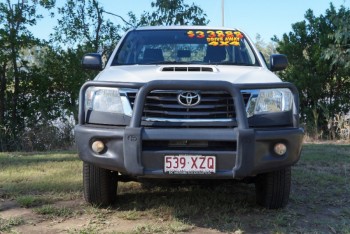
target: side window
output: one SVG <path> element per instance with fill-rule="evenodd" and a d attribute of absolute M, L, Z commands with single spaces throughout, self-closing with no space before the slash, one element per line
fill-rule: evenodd
<path fill-rule="evenodd" d="M 114 57 L 111 65 L 120 65 L 131 64 L 135 64 L 137 60 L 137 54 L 139 53 L 140 49 L 140 44 L 142 44 L 142 40 L 136 33 L 130 32 L 129 32 L 124 39 L 123 42 L 119 48 L 119 49 Z"/>
<path fill-rule="evenodd" d="M 131 61 L 133 60 L 132 55 L 133 54 L 132 51 L 133 46 L 132 42 L 127 40 L 126 43 L 121 49 L 119 53 L 118 60 L 116 61 L 118 65 L 119 64 L 127 64 Z"/>
<path fill-rule="evenodd" d="M 256 62 L 256 58 L 253 51 L 252 50 L 251 46 L 247 45 L 247 41 L 245 39 L 244 41 L 245 46 L 245 50 L 247 54 L 247 64 L 253 65 L 256 64 L 257 60 Z"/>
<path fill-rule="evenodd" d="M 256 65 L 257 62 L 255 57 L 254 53 L 246 40 L 242 39 L 241 42 L 240 46 L 234 47 L 233 46 L 233 50 L 232 57 L 233 63 L 237 64 L 248 65 Z"/>

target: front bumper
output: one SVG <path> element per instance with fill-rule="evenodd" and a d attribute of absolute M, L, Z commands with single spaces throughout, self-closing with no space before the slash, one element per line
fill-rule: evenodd
<path fill-rule="evenodd" d="M 99 128 L 91 126 L 83 126 L 77 125 L 75 129 L 76 141 L 79 151 L 79 155 L 82 160 L 91 163 L 100 167 L 140 177 L 173 178 L 241 178 L 279 169 L 296 163 L 299 159 L 303 135 L 303 130 L 299 128 L 283 129 L 279 130 L 229 129 L 212 129 L 209 131 L 206 129 L 163 129 L 125 128 Z M 210 175 L 169 175 L 163 173 L 164 161 L 164 155 L 175 155 L 178 154 L 191 154 L 214 155 L 217 157 L 217 173 Z M 211 141 L 231 141 L 236 147 L 236 151 L 227 151 L 218 149 L 209 151 L 177 150 L 142 150 L 142 141 L 186 140 L 184 139 Z M 92 151 L 91 147 L 92 141 L 97 139 L 102 140 L 108 149 L 102 154 L 97 154 Z M 273 151 L 273 146 L 277 143 L 284 143 L 287 147 L 287 152 L 282 156 L 277 156 Z"/>
<path fill-rule="evenodd" d="M 129 126 L 125 127 L 107 127 L 85 124 L 85 110 L 80 106 L 79 124 L 75 128 L 75 136 L 80 158 L 84 161 L 97 166 L 137 177 L 151 178 L 218 179 L 244 178 L 265 172 L 277 170 L 294 164 L 299 160 L 304 132 L 299 126 L 298 119 L 298 95 L 294 86 L 288 83 L 234 85 L 230 83 L 221 81 L 209 82 L 191 81 L 187 82 L 165 81 L 152 81 L 141 87 L 135 102 L 133 114 Z M 169 89 L 198 90 L 224 90 L 230 93 L 234 100 L 238 127 L 232 128 L 215 128 L 211 129 L 201 128 L 183 128 L 179 129 L 169 128 L 147 128 L 141 126 L 141 121 L 144 102 L 146 95 L 153 90 L 165 90 Z M 249 127 L 244 105 L 241 94 L 241 89 L 272 88 L 287 88 L 291 89 L 294 95 L 293 126 L 281 128 L 254 129 Z M 216 174 L 190 175 L 167 174 L 163 172 L 165 155 L 180 155 L 178 154 L 199 155 L 216 155 Z M 208 149 L 195 147 L 178 149 L 164 146 L 164 142 L 177 141 L 227 142 L 231 147 L 222 149 L 218 147 Z M 83 97 L 86 89 L 90 86 L 119 86 L 124 84 L 97 82 L 89 82 L 81 89 L 80 103 L 84 103 Z M 106 150 L 99 154 L 95 153 L 91 147 L 93 141 L 100 140 L 105 144 Z M 276 143 L 284 143 L 287 147 L 287 151 L 282 157 L 274 153 L 273 148 Z M 159 142 L 159 147 L 147 147 L 147 142 L 152 142 L 154 146 Z"/>

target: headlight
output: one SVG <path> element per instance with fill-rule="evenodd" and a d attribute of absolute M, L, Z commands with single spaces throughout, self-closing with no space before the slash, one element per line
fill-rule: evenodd
<path fill-rule="evenodd" d="M 86 101 L 85 105 L 86 109 L 95 111 L 106 112 L 125 114 L 131 116 L 132 110 L 129 102 L 123 91 L 117 88 L 107 88 L 91 87 L 87 90 L 85 99 Z"/>
<path fill-rule="evenodd" d="M 293 96 L 289 89 L 266 89 L 264 90 L 260 90 L 257 92 L 253 92 L 251 97 L 247 106 L 247 116 L 250 117 L 256 114 L 269 113 L 273 113 L 287 111 L 292 110 Z"/>

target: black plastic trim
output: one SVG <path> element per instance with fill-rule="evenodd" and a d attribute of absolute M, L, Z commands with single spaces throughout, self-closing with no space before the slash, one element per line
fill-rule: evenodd
<path fill-rule="evenodd" d="M 293 126 L 292 111 L 286 111 L 288 112 L 271 113 L 255 115 L 249 118 L 248 117 L 248 121 L 249 127 L 289 127 Z M 214 122 L 208 121 L 194 122 L 181 122 L 159 121 L 142 121 L 140 126 L 147 127 L 176 127 L 185 128 L 187 127 L 192 128 L 201 127 L 218 128 L 227 127 L 232 128 L 237 126 L 237 122 L 234 118 L 232 121 L 222 121 Z M 96 111 L 86 110 L 86 123 L 93 124 L 109 125 L 122 126 L 128 126 L 130 123 L 131 117 L 122 114 Z"/>
<path fill-rule="evenodd" d="M 100 167 L 139 177 L 178 178 L 242 178 L 269 171 L 277 170 L 293 164 L 299 160 L 303 135 L 303 129 L 299 128 L 299 115 L 298 108 L 299 104 L 298 93 L 294 85 L 287 83 L 247 84 L 234 84 L 223 81 L 175 81 L 160 80 L 150 82 L 146 84 L 91 81 L 84 84 L 81 90 L 80 95 L 79 123 L 75 129 L 75 134 L 80 158 L 84 161 L 95 164 Z M 235 104 L 237 127 L 211 129 L 205 128 L 183 129 L 169 128 L 146 128 L 141 126 L 143 109 L 145 98 L 152 90 L 201 90 L 226 91 L 231 95 Z M 143 152 L 142 141 L 173 140 L 225 141 L 237 145 L 236 150 L 230 153 L 219 149 L 209 152 L 214 154 L 225 163 L 235 166 L 229 171 L 219 169 L 215 175 L 167 175 L 161 172 L 161 168 L 144 168 L 142 161 L 145 155 L 158 155 L 158 166 L 162 157 L 158 150 Z M 85 93 L 89 86 L 102 87 L 135 88 L 139 89 L 135 102 L 133 113 L 129 126 L 113 128 L 99 127 L 86 124 Z M 286 113 L 292 125 L 285 128 L 278 126 L 274 128 L 269 128 L 263 125 L 258 128 L 251 128 L 246 113 L 245 106 L 241 90 L 268 89 L 273 88 L 288 88 L 292 91 L 294 98 L 294 105 L 291 113 Z M 92 140 L 101 140 L 106 144 L 107 150 L 101 154 L 94 153 L 91 148 Z M 284 156 L 276 156 L 273 150 L 274 143 L 286 143 L 288 151 Z M 255 123 L 264 122 L 264 114 L 256 118 Z M 169 154 L 180 152 L 175 150 L 168 150 Z M 191 153 L 196 153 L 192 150 L 187 151 Z M 277 114 L 274 118 L 281 118 Z"/>

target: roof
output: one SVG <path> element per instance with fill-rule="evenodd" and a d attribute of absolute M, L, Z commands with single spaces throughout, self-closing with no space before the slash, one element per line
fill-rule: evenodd
<path fill-rule="evenodd" d="M 220 27 L 204 26 L 190 26 L 185 25 L 181 26 L 145 26 L 136 28 L 133 30 L 166 30 L 181 29 L 202 30 L 237 30 L 241 31 L 239 29 L 235 28 Z"/>

